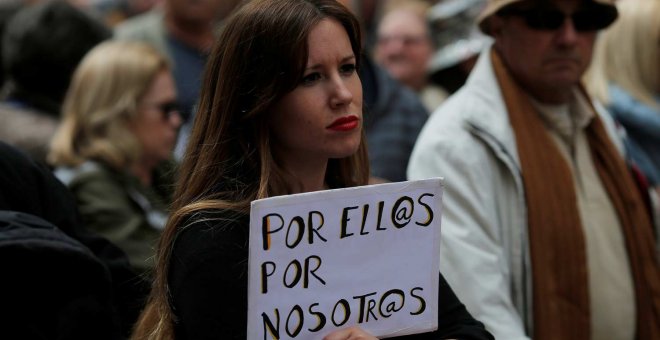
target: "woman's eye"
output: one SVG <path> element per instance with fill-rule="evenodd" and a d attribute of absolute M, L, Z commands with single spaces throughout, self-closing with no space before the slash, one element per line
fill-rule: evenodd
<path fill-rule="evenodd" d="M 318 73 L 312 73 L 307 75 L 302 78 L 301 83 L 303 85 L 307 85 L 312 84 L 320 79 L 321 79 L 321 75 Z"/>
<path fill-rule="evenodd" d="M 342 65 L 340 69 L 340 72 L 345 75 L 350 75 L 354 73 L 356 69 L 356 65 L 354 64 L 344 64 L 346 65 Z"/>

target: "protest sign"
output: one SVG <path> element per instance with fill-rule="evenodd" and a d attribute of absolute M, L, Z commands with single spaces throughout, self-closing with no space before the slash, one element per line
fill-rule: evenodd
<path fill-rule="evenodd" d="M 255 201 L 251 205 L 250 224 L 248 305 L 248 340 L 282 339 L 320 339 L 334 330 L 357 325 L 375 336 L 388 337 L 437 330 L 438 280 L 442 179 L 434 179 L 384 184 L 290 195 Z"/>

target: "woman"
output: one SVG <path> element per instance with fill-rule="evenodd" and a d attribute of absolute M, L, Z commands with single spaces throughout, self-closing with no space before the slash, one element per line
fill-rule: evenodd
<path fill-rule="evenodd" d="M 96 231 L 115 243 L 126 252 L 133 266 L 142 271 L 152 268 L 153 249 L 167 218 L 165 211 L 170 199 L 168 193 L 171 182 L 167 180 L 166 170 L 162 163 L 170 159 L 181 119 L 176 107 L 176 93 L 168 61 L 152 48 L 141 43 L 108 42 L 95 47 L 81 62 L 74 75 L 63 106 L 63 120 L 53 140 L 49 160 L 56 167 L 56 174 L 74 193 L 86 227 Z"/>
<path fill-rule="evenodd" d="M 652 0 L 642 0 L 638 1 L 622 1 L 617 4 L 619 19 L 608 29 L 602 33 L 597 44 L 592 69 L 588 76 L 589 85 L 595 96 L 605 104 L 614 117 L 626 130 L 629 141 L 628 150 L 633 160 L 644 173 L 651 184 L 660 193 L 660 34 L 660 21 L 658 17 L 660 10 L 660 2 Z"/>
<path fill-rule="evenodd" d="M 660 11 L 660 0 L 640 0 L 638 1 L 622 1 L 617 4 L 619 19 L 599 37 L 596 47 L 592 67 L 587 77 L 587 81 L 596 98 L 603 102 L 614 118 L 625 130 L 624 142 L 628 159 L 643 175 L 646 181 L 640 181 L 644 188 L 648 187 L 650 206 L 655 223 L 656 235 L 660 234 L 660 43 L 660 21 L 657 16 Z M 656 237 L 657 248 L 660 255 L 660 237 Z"/>
<path fill-rule="evenodd" d="M 333 0 L 257 0 L 247 4 L 228 20 L 208 63 L 197 116 L 181 171 L 172 215 L 161 239 L 152 296 L 133 335 L 133 339 L 245 339 L 247 327 L 247 274 L 249 210 L 251 201 L 267 197 L 366 184 L 369 176 L 367 155 L 362 134 L 362 99 L 361 84 L 357 74 L 360 41 L 358 24 L 348 10 Z M 440 294 L 443 299 L 439 331 L 428 336 L 435 339 L 445 337 L 490 338 L 482 325 L 473 319 L 445 284 Z M 327 339 L 374 338 L 357 327 L 334 331 Z"/>

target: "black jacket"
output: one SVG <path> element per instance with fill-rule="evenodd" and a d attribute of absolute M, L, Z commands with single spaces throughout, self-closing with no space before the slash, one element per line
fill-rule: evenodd
<path fill-rule="evenodd" d="M 49 223 L 51 227 L 56 227 L 56 231 L 49 231 L 50 235 L 63 234 L 71 241 L 77 242 L 77 246 L 87 250 L 86 254 L 92 256 L 108 273 L 107 281 L 110 285 L 111 292 L 112 312 L 119 321 L 119 333 L 127 337 L 142 308 L 148 292 L 148 284 L 136 274 L 130 266 L 126 255 L 118 248 L 105 239 L 86 230 L 80 221 L 74 198 L 63 185 L 53 176 L 48 168 L 34 161 L 16 149 L 0 141 L 0 210 L 18 212 L 33 215 L 33 218 L 21 224 L 21 228 L 27 232 L 31 226 L 37 229 L 37 234 L 41 233 L 45 223 Z M 6 276 L 3 272 L 1 281 L 11 281 L 4 284 L 32 284 L 26 279 L 21 276 Z M 11 256 L 10 260 L 21 266 L 28 267 L 29 257 Z M 56 264 L 56 257 L 45 258 L 44 263 Z M 45 285 L 49 280 L 64 279 L 56 275 L 48 280 L 44 277 L 41 283 Z M 71 324 L 77 323 L 82 325 L 82 320 L 71 319 Z M 0 332 L 3 328 L 4 322 L 0 317 Z M 0 308 L 4 309 L 4 301 L 0 298 Z M 84 276 L 86 272 L 80 271 L 76 274 Z M 46 253 L 32 255 L 44 257 Z M 46 309 L 51 308 L 43 304 L 42 308 Z M 22 251 L 30 250 L 25 247 Z M 38 218 L 41 222 L 35 223 Z M 0 334 L 0 338 L 6 338 Z"/>
<path fill-rule="evenodd" d="M 105 265 L 87 248 L 79 242 L 69 237 L 51 223 L 34 215 L 9 211 L 0 211 L 0 266 L 3 278 L 0 282 L 0 311 L 1 317 L 0 338 L 11 339 L 121 339 L 118 317 L 113 305 L 110 273 Z"/>

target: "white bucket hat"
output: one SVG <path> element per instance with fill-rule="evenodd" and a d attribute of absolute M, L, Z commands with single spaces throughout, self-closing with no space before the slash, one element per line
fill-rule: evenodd
<path fill-rule="evenodd" d="M 488 0 L 487 5 L 477 19 L 478 25 L 482 32 L 490 35 L 489 19 L 500 10 L 512 4 L 525 1 L 540 2 L 539 0 Z M 614 21 L 618 15 L 616 7 L 613 0 L 586 0 L 594 3 L 598 5 L 608 7 L 608 11 L 604 12 L 608 17 L 611 20 L 610 23 Z"/>

